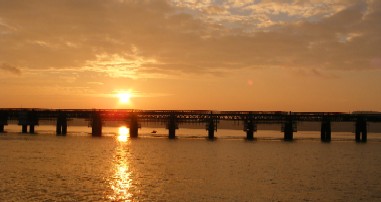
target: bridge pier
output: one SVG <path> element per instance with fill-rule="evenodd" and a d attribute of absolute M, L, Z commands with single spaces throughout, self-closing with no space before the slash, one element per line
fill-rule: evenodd
<path fill-rule="evenodd" d="M 102 119 L 100 113 L 94 112 L 93 111 L 91 123 L 92 129 L 92 136 L 95 137 L 101 137 L 102 135 Z"/>
<path fill-rule="evenodd" d="M 282 128 L 282 132 L 284 132 L 284 140 L 288 141 L 292 141 L 293 139 L 293 132 L 296 132 L 296 123 L 292 120 L 288 120 L 283 124 Z"/>
<path fill-rule="evenodd" d="M 30 127 L 29 132 L 33 134 L 34 132 L 35 134 L 35 125 L 30 125 Z"/>
<path fill-rule="evenodd" d="M 329 120 L 324 120 L 324 118 L 321 124 L 321 141 L 326 142 L 332 141 L 331 140 L 331 121 Z"/>
<path fill-rule="evenodd" d="M 0 114 L 0 133 L 3 133 L 4 131 L 4 126 L 7 125 L 8 117 L 7 112 L 3 111 L 1 111 Z"/>
<path fill-rule="evenodd" d="M 35 125 L 33 124 L 31 125 L 29 125 L 29 132 L 30 133 L 32 134 L 35 133 Z M 28 125 L 27 124 L 23 124 L 25 125 L 22 125 L 22 133 L 28 133 Z"/>
<path fill-rule="evenodd" d="M 358 117 L 356 121 L 355 130 L 355 140 L 358 142 L 366 142 L 367 140 L 367 123 L 366 119 L 362 117 Z"/>
<path fill-rule="evenodd" d="M 246 139 L 249 140 L 253 140 L 254 138 L 254 133 L 257 129 L 257 125 L 254 122 L 252 118 L 247 118 L 249 119 L 245 120 L 244 125 L 244 130 L 246 133 Z"/>
<path fill-rule="evenodd" d="M 28 125 L 22 125 L 22 133 L 27 133 Z"/>
<path fill-rule="evenodd" d="M 140 127 L 138 120 L 136 115 L 132 114 L 130 118 L 130 123 L 129 127 L 130 135 L 131 138 L 137 138 L 138 136 L 138 130 Z"/>
<path fill-rule="evenodd" d="M 215 137 L 215 131 L 217 131 L 217 122 L 212 116 L 208 121 L 206 125 L 206 128 L 208 132 L 208 139 L 213 140 Z"/>
<path fill-rule="evenodd" d="M 252 130 L 247 130 L 246 133 L 246 139 L 249 140 L 254 140 L 254 131 Z"/>
<path fill-rule="evenodd" d="M 64 113 L 59 113 L 58 118 L 57 116 L 56 129 L 56 135 L 59 136 L 65 136 L 67 132 L 67 115 Z"/>
<path fill-rule="evenodd" d="M 169 133 L 168 136 L 169 139 L 174 139 L 176 136 L 176 129 L 178 129 L 178 125 L 176 116 L 172 114 L 172 115 L 169 116 L 167 125 L 166 129 L 167 128 Z"/>
<path fill-rule="evenodd" d="M 18 125 L 21 125 L 22 127 L 22 133 L 27 133 L 28 131 L 28 126 L 29 124 L 30 128 L 29 132 L 31 133 L 35 133 L 35 126 L 38 125 L 38 120 L 37 113 L 33 110 L 31 111 L 21 111 L 19 112 Z"/>

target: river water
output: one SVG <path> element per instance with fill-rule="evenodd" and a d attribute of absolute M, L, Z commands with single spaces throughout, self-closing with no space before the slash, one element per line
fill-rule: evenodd
<path fill-rule="evenodd" d="M 289 142 L 283 141 L 280 131 L 258 131 L 256 141 L 245 141 L 243 131 L 219 130 L 216 134 L 217 139 L 211 142 L 206 139 L 206 131 L 197 129 L 180 129 L 178 133 L 179 137 L 174 140 L 166 139 L 166 129 L 161 129 L 155 134 L 150 134 L 151 128 L 141 129 L 139 139 L 121 139 L 117 137 L 117 127 L 104 127 L 105 137 L 99 138 L 92 138 L 87 127 L 69 127 L 69 134 L 65 137 L 55 137 L 53 126 L 41 126 L 36 128 L 37 134 L 21 134 L 19 126 L 6 126 L 7 133 L 0 134 L 0 201 L 362 201 L 381 201 L 381 133 L 369 133 L 368 143 L 355 143 L 353 133 L 333 133 L 331 143 L 321 143 L 318 132 L 299 132 L 295 134 L 295 141 Z"/>

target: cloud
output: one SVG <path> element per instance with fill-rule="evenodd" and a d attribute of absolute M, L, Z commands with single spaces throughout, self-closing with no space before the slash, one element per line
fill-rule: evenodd
<path fill-rule="evenodd" d="M 310 69 L 319 72 L 333 69 L 342 71 L 376 69 L 381 54 L 379 50 L 381 43 L 381 30 L 379 21 L 381 9 L 379 1 L 326 0 L 322 1 L 311 0 L 307 1 L 261 1 L 257 3 L 250 1 L 228 1 L 218 4 L 208 1 L 180 1 L 150 0 L 144 1 L 122 0 L 65 0 L 61 1 L 43 0 L 35 2 L 16 0 L 10 1 L 0 0 L 0 33 L 7 33 L 0 36 L 0 61 L 31 69 L 68 69 L 89 72 L 101 73 L 109 77 L 163 77 L 167 75 L 190 74 L 216 74 L 243 69 L 267 68 L 271 67 Z"/>
<path fill-rule="evenodd" d="M 3 71 L 8 72 L 12 74 L 19 75 L 21 75 L 21 70 L 18 68 L 14 66 L 4 63 L 2 64 L 0 64 L 0 70 Z"/>
<path fill-rule="evenodd" d="M 356 1 L 350 0 L 290 0 L 286 1 L 282 0 L 262 0 L 260 1 L 244 0 L 212 1 L 202 1 L 194 0 L 182 1 L 174 0 L 173 3 L 177 6 L 193 11 L 199 16 L 212 22 L 223 24 L 227 26 L 243 29 L 246 31 L 267 30 L 287 23 L 292 23 L 296 21 L 302 21 L 307 20 L 314 21 L 319 20 L 322 18 L 331 16 L 340 11 L 356 3 Z"/>

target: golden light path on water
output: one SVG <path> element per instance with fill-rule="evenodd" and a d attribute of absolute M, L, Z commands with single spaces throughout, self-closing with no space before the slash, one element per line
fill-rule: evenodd
<path fill-rule="evenodd" d="M 118 133 L 118 137 L 117 137 L 119 142 L 127 142 L 129 134 L 129 129 L 127 127 L 123 126 L 121 126 L 120 128 L 119 126 Z"/>
<path fill-rule="evenodd" d="M 113 169 L 114 171 L 113 175 L 110 181 L 110 186 L 114 193 L 107 198 L 113 201 L 133 201 L 133 196 L 130 191 L 132 186 L 131 172 L 129 166 L 128 155 L 128 150 L 125 148 L 128 144 L 129 129 L 123 126 L 118 129 L 118 135 L 117 137 L 118 145 L 115 151 L 115 156 Z"/>

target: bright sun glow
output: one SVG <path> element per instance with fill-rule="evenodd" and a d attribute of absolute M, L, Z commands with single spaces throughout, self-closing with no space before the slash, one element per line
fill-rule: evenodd
<path fill-rule="evenodd" d="M 130 92 L 120 92 L 122 93 L 118 93 L 117 96 L 119 98 L 119 102 L 123 104 L 126 104 L 130 102 L 130 99 L 132 96 Z"/>
<path fill-rule="evenodd" d="M 118 141 L 122 142 L 126 142 L 128 139 L 129 129 L 127 127 L 123 126 L 121 126 L 120 128 L 119 126 L 118 135 Z"/>

